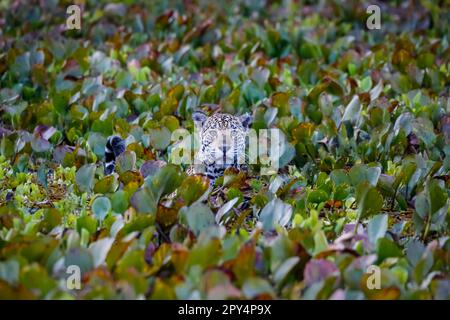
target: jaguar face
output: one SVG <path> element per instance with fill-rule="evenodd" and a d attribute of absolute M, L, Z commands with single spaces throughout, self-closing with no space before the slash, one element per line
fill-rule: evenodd
<path fill-rule="evenodd" d="M 248 113 L 241 116 L 236 116 L 229 114 L 216 113 L 209 117 L 201 111 L 197 111 L 192 115 L 199 134 L 200 148 L 196 156 L 197 160 L 205 165 L 208 173 L 221 174 L 228 167 L 234 167 L 239 168 L 239 165 L 245 163 L 246 139 L 248 129 L 251 124 L 252 118 Z"/>

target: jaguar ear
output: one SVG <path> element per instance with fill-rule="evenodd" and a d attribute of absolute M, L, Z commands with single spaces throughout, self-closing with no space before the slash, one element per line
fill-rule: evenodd
<path fill-rule="evenodd" d="M 206 121 L 207 117 L 207 115 L 202 111 L 196 111 L 192 114 L 192 118 L 194 122 L 196 127 L 202 127 L 203 123 Z"/>
<path fill-rule="evenodd" d="M 244 114 L 239 117 L 239 118 L 241 122 L 243 127 L 245 128 L 249 128 L 251 125 L 253 121 L 253 116 L 251 114 L 247 113 Z"/>

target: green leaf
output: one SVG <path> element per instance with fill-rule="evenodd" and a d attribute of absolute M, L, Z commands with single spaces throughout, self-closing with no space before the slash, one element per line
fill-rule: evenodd
<path fill-rule="evenodd" d="M 86 215 L 84 216 L 82 216 L 77 219 L 76 227 L 78 232 L 81 233 L 83 228 L 84 229 L 86 230 L 91 234 L 92 234 L 96 231 L 97 227 L 97 221 L 94 217 Z"/>
<path fill-rule="evenodd" d="M 109 175 L 95 183 L 94 190 L 95 193 L 100 193 L 104 194 L 108 193 L 112 193 L 116 191 L 119 185 L 116 175 Z"/>
<path fill-rule="evenodd" d="M 149 129 L 150 142 L 151 146 L 156 149 L 159 150 L 165 150 L 169 145 L 171 141 L 171 134 L 170 130 L 165 127 L 151 129 Z"/>
<path fill-rule="evenodd" d="M 179 187 L 183 180 L 185 176 L 177 166 L 170 164 L 168 164 L 161 169 L 156 175 L 152 175 L 148 176 L 145 180 L 145 185 L 151 189 L 157 200 L 162 196 L 168 194 L 172 193 L 175 189 Z"/>
<path fill-rule="evenodd" d="M 406 255 L 408 260 L 413 267 L 415 267 L 422 258 L 424 253 L 426 249 L 424 244 L 420 241 L 417 239 L 413 239 L 407 244 L 406 249 Z"/>
<path fill-rule="evenodd" d="M 18 262 L 19 261 L 13 260 L 6 260 L 8 261 L 0 262 L 0 279 L 1 279 L 7 282 L 12 285 L 16 285 L 18 283 L 19 277 L 20 266 Z"/>
<path fill-rule="evenodd" d="M 182 183 L 177 192 L 185 201 L 188 206 L 200 198 L 208 189 L 210 184 L 208 178 L 204 176 L 197 175 L 195 176 L 190 176 L 185 179 Z"/>
<path fill-rule="evenodd" d="M 237 197 L 233 199 L 224 204 L 217 212 L 215 218 L 216 223 L 219 224 L 220 224 L 222 219 L 226 213 L 228 213 L 237 202 L 238 202 L 239 198 L 240 197 Z"/>
<path fill-rule="evenodd" d="M 267 294 L 272 297 L 275 297 L 275 293 L 274 290 L 268 281 L 264 279 L 260 278 L 255 278 L 253 277 L 245 281 L 242 287 L 243 292 L 247 299 L 253 299 L 261 295 L 266 294 Z"/>
<path fill-rule="evenodd" d="M 279 285 L 281 285 L 288 275 L 300 261 L 300 258 L 296 256 L 289 258 L 282 263 L 273 274 L 273 280 Z"/>
<path fill-rule="evenodd" d="M 349 172 L 349 177 L 351 182 L 353 186 L 357 186 L 362 182 L 366 181 L 372 185 L 372 186 L 376 186 L 381 173 L 381 171 L 380 167 L 367 167 L 367 166 L 363 164 L 359 164 L 352 167 Z"/>
<path fill-rule="evenodd" d="M 268 203 L 262 210 L 259 216 L 259 220 L 263 223 L 263 229 L 267 231 L 274 230 L 276 225 L 285 226 L 290 222 L 292 214 L 292 208 L 290 205 L 286 204 L 281 200 L 277 198 L 275 198 Z"/>
<path fill-rule="evenodd" d="M 136 191 L 132 196 L 130 200 L 131 205 L 138 211 L 136 212 L 151 214 L 156 214 L 157 206 L 157 201 L 152 190 L 147 187 L 143 187 Z"/>
<path fill-rule="evenodd" d="M 321 230 L 320 230 L 314 234 L 314 255 L 316 255 L 323 251 L 325 251 L 328 247 L 328 242 L 324 232 Z"/>
<path fill-rule="evenodd" d="M 355 124 L 359 118 L 360 116 L 361 110 L 361 106 L 359 98 L 356 94 L 346 107 L 343 115 L 341 121 L 341 123 L 345 121 L 349 121 L 353 124 Z"/>
<path fill-rule="evenodd" d="M 378 239 L 384 237 L 388 227 L 388 216 L 387 214 L 383 214 L 381 215 L 377 215 L 372 218 L 368 223 L 367 230 L 369 239 L 372 244 L 376 244 Z"/>
<path fill-rule="evenodd" d="M 366 76 L 360 83 L 359 86 L 362 92 L 366 92 L 370 90 L 372 86 L 372 80 L 370 76 Z"/>
<path fill-rule="evenodd" d="M 385 260 L 386 258 L 397 257 L 402 257 L 403 255 L 402 251 L 393 241 L 386 238 L 379 238 L 376 247 L 376 252 L 378 257 L 378 261 L 381 262 Z"/>
<path fill-rule="evenodd" d="M 105 219 L 105 218 L 111 210 L 111 204 L 110 200 L 106 197 L 97 197 L 93 202 L 92 206 L 92 210 L 97 219 L 101 221 Z"/>
<path fill-rule="evenodd" d="M 125 151 L 118 156 L 116 160 L 116 169 L 119 174 L 119 175 L 127 171 L 130 171 L 135 169 L 136 159 L 136 155 L 134 151 Z"/>
<path fill-rule="evenodd" d="M 100 266 L 104 263 L 108 253 L 115 239 L 111 238 L 102 238 L 90 244 L 88 249 L 91 254 L 93 258 L 93 266 L 96 267 Z"/>
<path fill-rule="evenodd" d="M 94 266 L 93 258 L 90 252 L 85 248 L 71 248 L 73 249 L 69 249 L 65 256 L 65 264 L 66 270 L 69 266 L 73 265 L 76 266 L 80 268 L 82 274 L 91 270 Z"/>
<path fill-rule="evenodd" d="M 310 202 L 318 204 L 324 202 L 325 202 L 331 197 L 323 190 L 314 190 L 308 193 L 308 202 Z"/>
<path fill-rule="evenodd" d="M 432 179 L 428 185 L 428 190 L 430 205 L 430 211 L 431 215 L 435 214 L 438 210 L 442 208 L 447 202 L 448 197 L 448 193 L 442 188 L 440 186 L 437 180 Z"/>
<path fill-rule="evenodd" d="M 186 209 L 184 214 L 185 214 L 188 226 L 194 233 L 197 237 L 201 232 L 201 231 L 210 226 L 215 224 L 214 216 L 210 208 L 202 203 L 196 202 Z"/>
<path fill-rule="evenodd" d="M 117 74 L 116 79 L 116 86 L 117 88 L 121 88 L 130 89 L 132 84 L 133 78 L 131 74 L 129 72 L 125 71 L 121 71 Z"/>
<path fill-rule="evenodd" d="M 359 184 L 357 188 L 358 212 L 358 221 L 364 218 L 378 213 L 381 209 L 383 205 L 383 198 L 375 187 L 370 187 L 367 181 Z"/>
<path fill-rule="evenodd" d="M 94 182 L 94 177 L 96 166 L 95 164 L 85 164 L 77 171 L 76 176 L 76 182 L 79 189 L 83 192 L 89 192 L 92 190 Z"/>
<path fill-rule="evenodd" d="M 128 208 L 129 204 L 128 197 L 129 199 L 128 193 L 122 190 L 120 190 L 116 192 L 111 196 L 111 200 L 112 210 L 117 213 L 122 213 Z"/>

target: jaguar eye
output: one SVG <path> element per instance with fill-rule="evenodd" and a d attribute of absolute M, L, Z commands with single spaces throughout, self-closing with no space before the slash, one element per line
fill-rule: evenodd
<path fill-rule="evenodd" d="M 216 137 L 217 135 L 217 131 L 216 130 L 212 130 L 211 129 L 210 134 L 212 137 Z"/>

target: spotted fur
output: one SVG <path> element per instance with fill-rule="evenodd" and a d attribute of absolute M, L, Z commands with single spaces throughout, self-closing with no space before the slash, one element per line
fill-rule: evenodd
<path fill-rule="evenodd" d="M 104 171 L 105 175 L 108 175 L 115 171 L 115 165 L 116 157 L 125 151 L 125 141 L 118 136 L 111 136 L 107 138 L 107 142 L 105 148 L 105 158 Z"/>
<path fill-rule="evenodd" d="M 204 171 L 212 183 L 224 173 L 225 169 L 229 167 L 240 169 L 245 162 L 246 156 L 246 139 L 252 120 L 251 115 L 247 114 L 240 116 L 235 116 L 230 114 L 216 113 L 209 117 L 201 111 L 197 111 L 192 115 L 199 135 L 200 148 L 195 157 L 195 162 L 202 164 Z M 198 173 L 194 166 L 190 173 Z"/>

